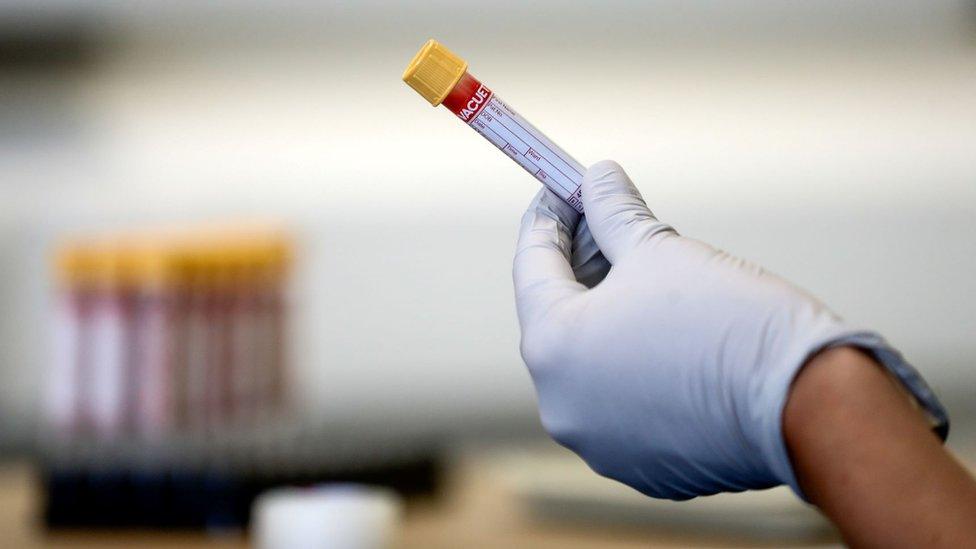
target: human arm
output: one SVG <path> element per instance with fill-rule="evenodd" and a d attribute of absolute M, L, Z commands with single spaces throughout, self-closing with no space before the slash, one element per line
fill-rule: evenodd
<path fill-rule="evenodd" d="M 793 384 L 783 417 L 783 429 L 798 479 L 806 497 L 835 523 L 849 545 L 863 547 L 976 547 L 976 482 L 943 446 L 905 392 L 869 355 L 855 348 L 841 347 L 825 351 L 812 358 L 800 372 Z"/>

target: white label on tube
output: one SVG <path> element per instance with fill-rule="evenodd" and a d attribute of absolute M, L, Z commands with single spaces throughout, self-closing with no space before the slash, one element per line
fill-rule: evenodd
<path fill-rule="evenodd" d="M 124 339 L 123 314 L 120 304 L 110 295 L 101 295 L 98 300 L 93 311 L 92 323 L 91 377 L 88 381 L 91 385 L 91 414 L 97 433 L 105 437 L 109 437 L 117 435 L 122 422 L 124 399 L 124 381 L 126 353 L 126 343 Z"/>
<path fill-rule="evenodd" d="M 53 361 L 48 380 L 46 405 L 48 422 L 59 432 L 66 432 L 75 426 L 78 389 L 78 378 L 81 353 L 80 342 L 80 309 L 69 290 L 59 297 L 55 314 Z"/>
<path fill-rule="evenodd" d="M 582 214 L 581 191 L 580 187 L 585 168 L 566 153 L 501 100 L 492 95 L 488 102 L 469 123 L 474 129 L 508 155 L 557 195 Z"/>

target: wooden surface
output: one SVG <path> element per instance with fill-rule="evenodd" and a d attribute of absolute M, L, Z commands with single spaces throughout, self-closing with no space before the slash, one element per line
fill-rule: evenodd
<path fill-rule="evenodd" d="M 528 519 L 519 500 L 495 473 L 495 468 L 476 459 L 462 459 L 450 473 L 446 489 L 438 498 L 410 501 L 395 544 L 399 548 L 468 548 L 511 547 L 575 549 L 592 548 L 619 549 L 645 547 L 686 547 L 702 544 L 702 539 L 666 537 L 651 531 L 567 524 L 542 524 Z M 114 532 L 70 532 L 46 533 L 39 527 L 36 518 L 40 503 L 35 478 L 29 464 L 23 463 L 0 464 L 0 548 L 128 548 L 132 547 L 163 548 L 242 548 L 250 546 L 244 533 L 209 535 L 204 533 Z M 717 540 L 706 541 L 707 546 L 730 546 Z"/>

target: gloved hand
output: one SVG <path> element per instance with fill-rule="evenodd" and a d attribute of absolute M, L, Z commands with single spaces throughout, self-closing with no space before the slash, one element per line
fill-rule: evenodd
<path fill-rule="evenodd" d="M 677 233 L 655 217 L 619 165 L 604 160 L 586 172 L 582 188 L 585 220 L 547 189 L 539 193 L 523 218 L 514 266 L 517 307 L 522 331 L 521 351 L 536 387 L 542 423 L 552 437 L 581 456 L 596 472 L 620 481 L 650 496 L 674 499 L 789 484 L 801 497 L 781 432 L 781 418 L 790 384 L 808 357 L 829 346 L 852 345 L 868 351 L 910 391 L 944 438 L 948 423 L 945 411 L 915 370 L 876 333 L 852 328 L 808 294 L 760 267 Z"/>

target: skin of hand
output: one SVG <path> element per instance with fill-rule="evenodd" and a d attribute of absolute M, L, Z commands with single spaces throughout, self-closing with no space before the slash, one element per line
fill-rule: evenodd
<path fill-rule="evenodd" d="M 867 355 L 853 348 L 842 347 L 824 351 L 810 360 L 795 379 L 784 414 L 784 431 L 800 484 L 810 501 L 819 507 L 839 528 L 847 544 L 854 547 L 976 547 L 976 482 L 942 445 L 900 387 Z"/>
<path fill-rule="evenodd" d="M 847 346 L 862 348 L 911 392 L 943 437 L 948 424 L 945 412 L 919 375 L 878 334 L 850 327 L 813 297 L 758 266 L 679 234 L 654 216 L 619 164 L 604 160 L 587 170 L 582 185 L 585 220 L 548 190 L 539 193 L 523 218 L 513 272 L 522 339 L 521 352 L 535 384 L 542 423 L 553 438 L 578 454 L 597 472 L 652 496 L 679 500 L 719 492 L 764 488 L 786 483 L 802 496 L 783 435 L 783 412 L 793 379 L 809 358 L 830 347 Z"/>

